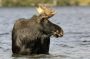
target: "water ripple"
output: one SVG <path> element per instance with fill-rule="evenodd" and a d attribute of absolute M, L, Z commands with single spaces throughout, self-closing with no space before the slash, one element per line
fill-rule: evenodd
<path fill-rule="evenodd" d="M 11 33 L 0 33 L 0 36 L 5 35 L 9 35 Z"/>

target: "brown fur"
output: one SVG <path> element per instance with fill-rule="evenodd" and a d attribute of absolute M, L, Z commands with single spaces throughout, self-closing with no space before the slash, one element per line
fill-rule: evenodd
<path fill-rule="evenodd" d="M 59 33 L 63 33 L 63 32 L 62 28 L 57 25 L 56 25 L 51 22 L 46 18 L 43 18 L 41 15 L 39 16 L 34 15 L 31 19 L 25 19 L 23 18 L 16 21 L 13 28 L 12 33 L 12 52 L 15 54 L 26 54 L 24 55 L 29 54 L 48 54 L 49 50 L 50 40 L 50 36 L 53 35 L 57 37 L 60 37 L 60 34 L 62 36 L 64 35 Z M 58 33 L 54 33 L 57 31 L 58 29 Z"/>

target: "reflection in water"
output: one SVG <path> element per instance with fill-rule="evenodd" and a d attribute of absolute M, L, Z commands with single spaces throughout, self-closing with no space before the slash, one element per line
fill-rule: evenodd
<path fill-rule="evenodd" d="M 28 56 L 30 55 L 26 56 L 27 55 L 23 56 L 25 55 L 21 56 L 23 55 L 17 55 L 13 56 L 14 58 L 12 59 L 23 59 L 21 58 L 30 59 L 40 59 L 49 58 L 50 59 L 59 57 L 64 58 L 68 57 L 69 56 L 59 55 L 49 55 L 42 54 L 38 55 L 34 55 Z"/>
<path fill-rule="evenodd" d="M 1 33 L 0 36 L 5 35 L 9 35 L 9 33 Z"/>
<path fill-rule="evenodd" d="M 36 14 L 36 12 L 34 8 L 0 8 L 0 59 L 61 59 L 59 58 L 64 59 L 90 59 L 90 8 L 88 7 L 83 8 L 85 7 L 55 7 L 55 8 L 58 13 L 53 17 L 51 18 L 53 19 L 49 21 L 53 21 L 51 22 L 58 24 L 60 26 L 64 29 L 64 37 L 61 38 L 57 38 L 51 37 L 50 50 L 50 55 L 42 55 L 44 54 L 39 55 L 25 56 L 15 55 L 17 56 L 12 56 L 11 47 L 11 33 L 13 25 L 18 18 L 28 18 L 32 17 L 32 15 Z"/>

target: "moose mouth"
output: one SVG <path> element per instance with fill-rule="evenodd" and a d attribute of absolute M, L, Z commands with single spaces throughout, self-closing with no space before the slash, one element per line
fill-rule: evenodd
<path fill-rule="evenodd" d="M 54 35 L 54 37 L 58 38 L 59 36 L 58 35 Z"/>
<path fill-rule="evenodd" d="M 59 37 L 63 37 L 63 34 L 54 34 L 54 37 L 58 38 Z"/>
<path fill-rule="evenodd" d="M 64 34 L 63 31 L 59 32 L 60 31 L 55 31 L 53 34 L 54 37 L 58 38 L 59 37 L 63 37 Z"/>

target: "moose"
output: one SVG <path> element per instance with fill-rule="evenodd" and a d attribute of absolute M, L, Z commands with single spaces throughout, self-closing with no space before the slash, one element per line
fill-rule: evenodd
<path fill-rule="evenodd" d="M 29 55 L 32 54 L 49 54 L 50 37 L 53 35 L 54 36 L 57 38 L 58 37 L 62 37 L 64 33 L 62 28 L 59 26 L 51 22 L 51 21 L 48 19 L 54 15 L 53 11 L 50 10 L 50 9 L 43 5 L 39 5 L 39 7 L 37 9 L 39 13 L 39 15 L 35 15 L 30 18 L 31 19 L 26 19 L 22 18 L 17 20 L 14 25 L 12 32 L 12 50 L 13 54 Z M 45 12 L 45 9 L 43 9 L 43 7 L 46 8 L 46 10 Z M 48 14 L 46 11 L 47 11 L 49 11 Z M 41 12 L 42 11 L 44 12 Z"/>

